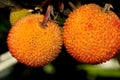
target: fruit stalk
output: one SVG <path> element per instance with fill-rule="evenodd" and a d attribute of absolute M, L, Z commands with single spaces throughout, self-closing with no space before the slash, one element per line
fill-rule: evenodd
<path fill-rule="evenodd" d="M 113 6 L 110 4 L 106 3 L 102 11 L 104 12 L 108 11 L 112 8 L 113 10 Z"/>

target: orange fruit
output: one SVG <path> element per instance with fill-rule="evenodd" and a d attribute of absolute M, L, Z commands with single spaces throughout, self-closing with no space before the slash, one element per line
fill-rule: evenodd
<path fill-rule="evenodd" d="M 90 3 L 92 4 L 87 4 L 83 5 L 77 9 L 70 13 L 65 23 L 64 22 L 63 33 L 63 38 L 64 44 L 66 48 L 66 49 L 70 55 L 78 61 L 82 63 L 95 64 L 101 63 L 106 61 L 114 57 L 116 53 L 120 48 L 120 21 L 118 17 L 113 11 L 109 10 L 105 12 L 102 12 L 102 10 L 103 8 L 96 4 L 94 4 Z"/>
<path fill-rule="evenodd" d="M 17 21 L 12 27 L 9 32 L 7 40 L 8 48 L 12 55 L 13 56 L 20 62 L 28 66 L 35 67 L 43 66 L 47 64 L 56 58 L 61 51 L 62 45 L 62 39 L 61 32 L 59 26 L 55 23 L 51 21 L 48 21 L 46 24 L 46 26 L 42 26 L 42 23 L 44 16 L 39 14 L 31 14 Z"/>

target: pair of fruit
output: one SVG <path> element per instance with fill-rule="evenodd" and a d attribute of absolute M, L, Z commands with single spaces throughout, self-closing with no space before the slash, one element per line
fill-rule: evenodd
<path fill-rule="evenodd" d="M 29 66 L 34 66 L 34 67 L 38 66 L 42 66 L 50 62 L 56 58 L 60 52 L 62 44 L 62 40 L 63 41 L 66 48 L 66 49 L 70 55 L 80 62 L 84 63 L 88 63 L 92 64 L 101 63 L 110 59 L 115 56 L 116 52 L 120 49 L 120 21 L 116 14 L 113 12 L 109 10 L 105 12 L 102 12 L 102 7 L 99 6 L 95 4 L 86 4 L 88 5 L 84 5 L 77 9 L 72 12 L 68 17 L 63 27 L 63 36 L 62 38 L 61 32 L 58 25 L 52 21 L 48 21 L 45 27 L 41 25 L 43 20 L 43 15 L 37 14 L 32 14 L 25 17 L 15 22 L 15 23 L 12 27 L 8 35 L 8 37 L 7 41 L 9 50 L 13 56 L 17 58 L 18 61 Z"/>

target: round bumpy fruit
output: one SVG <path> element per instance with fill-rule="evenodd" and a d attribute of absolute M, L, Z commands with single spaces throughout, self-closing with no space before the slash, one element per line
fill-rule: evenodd
<path fill-rule="evenodd" d="M 44 16 L 39 14 L 31 14 L 17 21 L 12 27 L 8 35 L 7 41 L 9 50 L 14 57 L 20 62 L 28 66 L 35 67 L 39 67 L 47 64 L 56 58 L 61 51 L 62 45 L 63 44 L 62 39 L 61 32 L 59 27 L 56 23 L 49 21 L 46 24 L 46 26 L 42 26 L 42 23 Z"/>
<path fill-rule="evenodd" d="M 64 25 L 63 30 L 64 30 L 63 32 L 64 44 L 68 52 L 71 56 L 77 60 L 82 63 L 95 64 L 101 63 L 106 61 L 114 57 L 116 53 L 120 48 L 120 21 L 118 17 L 115 13 L 110 10 L 109 10 L 105 12 L 102 11 L 103 8 L 98 5 L 94 4 L 86 4 L 84 5 L 70 13 Z"/>
<path fill-rule="evenodd" d="M 31 13 L 26 9 L 21 9 L 19 10 L 11 11 L 10 16 L 10 23 L 13 24 L 18 20 L 22 18 L 23 17 L 27 16 L 27 15 Z"/>

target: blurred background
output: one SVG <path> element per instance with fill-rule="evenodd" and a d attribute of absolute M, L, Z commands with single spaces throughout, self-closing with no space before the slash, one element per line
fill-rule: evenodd
<path fill-rule="evenodd" d="M 16 61 L 10 54 L 6 43 L 6 39 L 9 31 L 11 27 L 11 24 L 9 20 L 9 16 L 13 8 L 14 8 L 18 5 L 24 8 L 29 9 L 34 9 L 38 5 L 44 4 L 42 3 L 50 0 L 0 0 L 0 80 L 49 80 L 47 79 L 56 80 L 97 80 L 103 80 L 107 79 L 112 80 L 120 80 L 120 68 L 119 59 L 120 59 L 119 55 L 117 55 L 117 59 L 115 58 L 112 59 L 104 63 L 96 65 L 92 65 L 84 64 L 78 62 L 71 57 L 66 51 L 64 46 L 63 45 L 62 51 L 56 59 L 49 64 L 45 66 L 36 68 L 32 68 L 24 65 Z M 60 26 L 63 26 L 64 20 L 66 17 L 67 19 L 67 15 L 60 13 L 58 9 L 58 5 L 59 1 L 64 3 L 64 8 L 67 10 L 72 11 L 71 7 L 69 4 L 69 2 L 71 2 L 75 5 L 87 4 L 88 3 L 95 3 L 101 5 L 99 6 L 103 6 L 106 4 L 104 3 L 109 3 L 113 5 L 114 9 L 110 9 L 113 11 L 120 17 L 120 0 L 51 0 L 52 3 L 54 8 L 55 12 L 59 12 L 58 22 Z M 47 3 L 42 6 L 43 12 L 44 15 L 47 7 Z M 79 4 L 78 3 L 79 1 Z"/>

